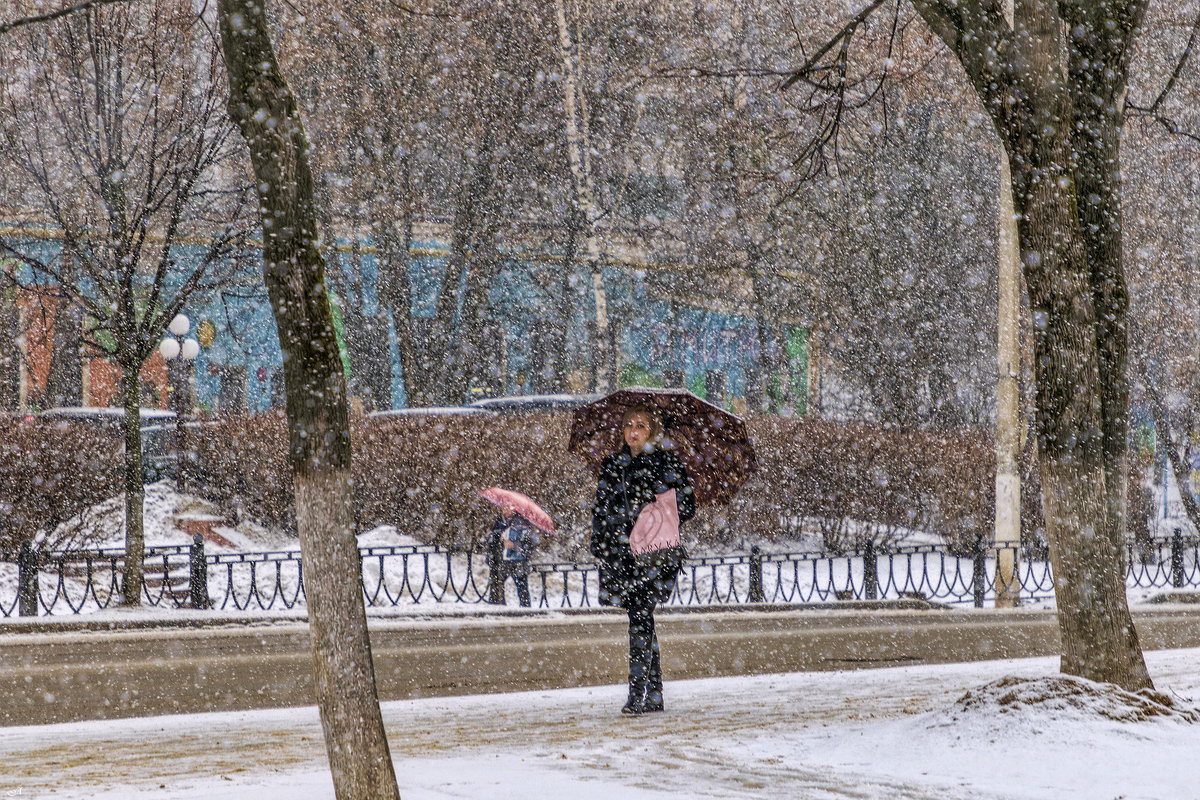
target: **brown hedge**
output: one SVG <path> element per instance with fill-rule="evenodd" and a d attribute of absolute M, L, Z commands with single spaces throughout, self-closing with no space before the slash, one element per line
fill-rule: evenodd
<path fill-rule="evenodd" d="M 956 540 L 977 536 L 991 527 L 992 463 L 991 438 L 974 430 L 934 433 L 763 415 L 748 420 L 760 467 L 729 509 L 702 510 L 694 530 L 701 537 L 718 540 L 746 534 L 771 538 L 799 519 L 853 519 L 890 528 L 930 528 Z M 389 523 L 426 541 L 458 546 L 473 544 L 495 511 L 475 495 L 482 488 L 496 484 L 528 493 L 544 505 L 564 531 L 564 540 L 580 543 L 590 523 L 588 507 L 595 479 L 565 450 L 570 414 L 533 415 L 360 418 L 353 421 L 355 501 L 360 528 Z M 279 415 L 230 420 L 208 428 L 199 447 L 204 490 L 223 506 L 241 502 L 251 515 L 273 525 L 291 525 L 291 502 L 285 462 L 285 422 Z"/>
<path fill-rule="evenodd" d="M 886 544 L 901 529 L 931 530 L 964 552 L 991 535 L 994 457 L 988 432 L 973 429 L 933 432 L 761 415 L 747 420 L 760 466 L 729 508 L 701 510 L 690 534 L 704 543 L 728 542 L 744 535 L 768 540 L 799 529 L 822 532 L 827 549 L 841 551 L 858 547 L 868 535 Z M 355 510 L 360 531 L 388 523 L 425 541 L 460 547 L 475 546 L 495 511 L 475 493 L 490 485 L 514 488 L 535 497 L 553 515 L 562 532 L 555 551 L 565 557 L 580 556 L 590 522 L 589 507 L 595 479 L 565 450 L 570 414 L 535 415 L 360 418 L 353 419 Z M 20 542 L 75 516 L 120 491 L 120 439 L 87 426 L 4 420 L 0 425 L 0 552 L 11 552 Z M 187 443 L 198 461 L 189 487 L 226 508 L 283 529 L 294 528 L 290 481 L 286 461 L 286 423 L 281 414 L 226 419 L 191 432 Z M 1036 469 L 1025 471 L 1022 526 L 1028 540 L 1040 541 L 1042 524 Z M 1131 457 L 1131 529 L 1136 531 L 1145 469 L 1145 453 Z"/>
<path fill-rule="evenodd" d="M 122 483 L 121 440 L 87 425 L 15 420 L 0 421 L 0 554 L 14 554 L 22 541 L 32 540 L 39 532 L 50 533 L 62 523 L 81 516 L 92 506 L 117 494 Z M 77 532 L 65 532 L 57 538 L 51 537 L 42 546 L 55 549 L 86 543 L 77 539 Z"/>

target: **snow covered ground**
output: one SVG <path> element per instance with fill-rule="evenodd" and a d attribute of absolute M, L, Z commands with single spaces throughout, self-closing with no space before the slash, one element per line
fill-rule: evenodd
<path fill-rule="evenodd" d="M 570 796 L 573 800 L 657 800 L 675 797 L 930 800 L 1185 800 L 1200 797 L 1200 725 L 1168 720 L 1134 723 L 1109 722 L 1078 708 L 997 711 L 997 706 L 965 710 L 954 702 L 968 690 L 1004 676 L 1048 676 L 1056 673 L 1056 658 L 966 664 L 667 682 L 667 713 L 631 719 L 618 715 L 623 686 L 390 702 L 383 709 L 404 800 L 485 799 Z M 315 708 L 307 708 L 0 729 L 0 797 L 252 800 L 322 800 L 333 797 Z M 1147 653 L 1158 689 L 1186 705 L 1200 700 L 1200 649 Z"/>

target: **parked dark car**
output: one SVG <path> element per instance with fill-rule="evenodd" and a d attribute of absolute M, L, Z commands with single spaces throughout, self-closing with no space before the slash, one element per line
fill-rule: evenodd
<path fill-rule="evenodd" d="M 143 456 L 143 482 L 148 483 L 174 476 L 177 465 L 175 453 L 176 413 L 166 410 L 142 407 L 139 411 L 141 426 L 141 441 Z M 125 417 L 124 409 L 113 407 L 58 407 L 39 412 L 36 417 L 40 421 L 51 424 L 59 423 L 92 426 L 118 438 L 122 436 Z"/>
<path fill-rule="evenodd" d="M 553 411 L 568 411 L 599 399 L 604 395 L 596 394 L 540 394 L 538 395 L 524 395 L 500 397 L 478 400 L 472 403 L 467 407 L 503 413 L 529 413 Z"/>
<path fill-rule="evenodd" d="M 493 413 L 485 409 L 475 408 L 469 406 L 451 406 L 447 407 L 421 407 L 375 411 L 367 414 L 367 418 L 379 420 L 394 418 L 432 418 L 448 416 L 476 415 Z"/>

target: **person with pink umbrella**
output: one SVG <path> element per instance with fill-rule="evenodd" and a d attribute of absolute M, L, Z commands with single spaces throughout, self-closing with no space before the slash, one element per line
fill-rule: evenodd
<path fill-rule="evenodd" d="M 528 581 L 530 563 L 533 553 L 540 541 L 538 527 L 551 535 L 555 530 L 550 516 L 529 497 L 513 490 L 492 487 L 481 491 L 480 495 L 500 508 L 500 514 L 492 525 L 486 540 L 486 560 L 490 571 L 487 603 L 504 604 L 504 587 L 510 576 L 517 590 L 519 605 L 530 608 L 531 602 Z"/>

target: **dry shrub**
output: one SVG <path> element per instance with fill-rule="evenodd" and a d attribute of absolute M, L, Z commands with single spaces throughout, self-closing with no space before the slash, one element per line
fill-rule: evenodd
<path fill-rule="evenodd" d="M 928 529 L 954 541 L 975 536 L 991 525 L 994 459 L 990 436 L 971 429 L 935 432 L 838 423 L 811 418 L 791 419 L 763 415 L 751 417 L 747 423 L 755 444 L 759 468 L 735 500 L 728 517 L 752 531 L 763 533 L 792 528 L 801 520 L 805 530 L 820 532 L 826 548 L 837 553 L 859 547 L 868 536 L 884 544 L 899 537 L 901 529 Z"/>
<path fill-rule="evenodd" d="M 522 491 L 537 500 L 555 519 L 560 544 L 580 546 L 590 526 L 590 503 L 596 482 L 580 461 L 565 451 L 571 415 L 547 413 L 512 416 L 457 415 L 437 419 L 396 417 L 361 421 L 353 426 L 355 454 L 355 494 L 362 524 L 393 523 L 397 528 L 446 545 L 470 547 L 480 540 L 497 511 L 476 492 L 491 485 Z"/>
<path fill-rule="evenodd" d="M 388 523 L 425 541 L 455 547 L 473 547 L 489 526 L 497 510 L 477 495 L 478 490 L 497 485 L 530 494 L 553 516 L 560 531 L 560 542 L 580 544 L 590 524 L 589 502 L 595 483 L 579 461 L 564 452 L 570 415 L 534 414 L 515 417 L 492 417 L 484 415 L 449 415 L 434 419 L 427 417 L 356 418 L 352 420 L 355 514 L 359 531 Z M 224 508 L 241 508 L 261 522 L 289 530 L 294 529 L 291 482 L 286 457 L 287 427 L 281 413 L 226 420 L 206 427 L 195 443 L 199 460 L 197 489 Z"/>
<path fill-rule="evenodd" d="M 854 548 L 868 534 L 883 542 L 897 538 L 900 528 L 930 528 L 952 539 L 975 536 L 991 525 L 992 455 L 990 438 L 974 430 L 938 434 L 761 415 L 748 420 L 760 466 L 729 509 L 702 509 L 690 533 L 704 544 L 718 544 L 742 535 L 770 538 L 785 528 L 789 519 L 804 518 L 840 531 L 826 542 L 832 550 Z M 427 541 L 458 547 L 474 546 L 496 512 L 476 492 L 493 484 L 529 493 L 551 513 L 562 531 L 559 542 L 578 548 L 589 528 L 594 478 L 566 449 L 570 414 L 550 413 L 528 415 L 358 418 L 353 421 L 355 508 L 360 530 L 387 523 Z M 292 512 L 285 451 L 286 425 L 281 415 L 270 415 L 226 421 L 207 428 L 199 454 L 205 492 L 227 508 L 242 502 L 253 516 L 269 524 L 289 526 Z"/>
<path fill-rule="evenodd" d="M 747 420 L 758 457 L 758 469 L 729 508 L 703 508 L 689 527 L 689 538 L 702 545 L 726 545 L 743 536 L 768 540 L 798 527 L 820 534 L 827 551 L 845 552 L 859 548 L 868 537 L 885 547 L 900 540 L 903 528 L 940 533 L 953 548 L 966 555 L 991 536 L 994 491 L 992 439 L 987 432 L 972 429 L 932 432 L 760 415 Z M 427 542 L 456 547 L 475 547 L 496 512 L 477 491 L 493 484 L 527 493 L 549 510 L 561 530 L 554 551 L 565 558 L 581 555 L 589 527 L 594 478 L 566 449 L 571 415 L 559 412 L 527 415 L 353 418 L 355 516 L 360 531 L 388 523 Z M 21 541 L 83 514 L 88 507 L 119 493 L 121 484 L 120 439 L 91 426 L 11 421 L 0 424 L 0 551 L 12 551 Z M 188 433 L 188 447 L 198 459 L 190 487 L 225 508 L 283 530 L 294 530 L 294 512 L 286 449 L 287 425 L 282 413 L 224 419 Z M 1022 526 L 1028 544 L 1044 542 L 1037 470 L 1028 471 L 1023 482 Z M 1139 491 L 1145 471 L 1145 454 L 1131 454 L 1131 498 Z M 1137 506 L 1131 502 L 1131 528 L 1136 529 Z"/>
<path fill-rule="evenodd" d="M 52 532 L 61 524 L 82 516 L 92 506 L 117 494 L 122 484 L 121 440 L 115 435 L 88 425 L 15 420 L 0 421 L 0 552 L 11 557 L 23 541 L 31 541 L 41 531 Z M 69 531 L 46 538 L 41 547 L 54 549 L 86 544 Z"/>
<path fill-rule="evenodd" d="M 189 490 L 197 492 L 238 515 L 244 512 L 267 525 L 293 532 L 295 527 L 292 485 L 287 460 L 288 432 L 286 418 L 282 412 L 271 412 L 258 415 L 223 418 L 188 431 L 185 446 L 195 460 L 187 475 Z"/>

